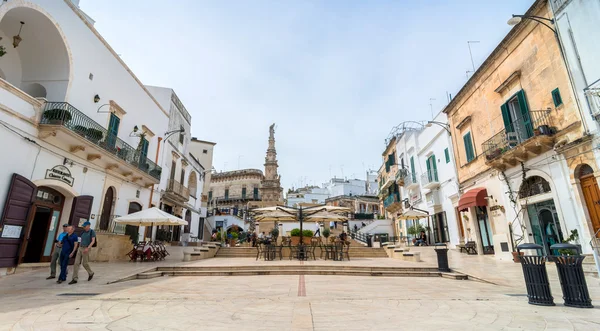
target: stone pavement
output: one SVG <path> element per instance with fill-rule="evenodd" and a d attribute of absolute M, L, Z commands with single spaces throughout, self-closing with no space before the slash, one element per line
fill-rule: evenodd
<path fill-rule="evenodd" d="M 97 275 L 92 282 L 82 281 L 75 286 L 46 281 L 47 270 L 40 270 L 0 278 L 0 330 L 228 330 L 232 329 L 243 330 L 369 330 L 437 329 L 448 330 L 595 330 L 600 329 L 600 309 L 576 309 L 563 306 L 554 265 L 548 265 L 556 307 L 540 307 L 527 304 L 520 266 L 511 262 L 498 261 L 486 256 L 467 256 L 451 252 L 451 267 L 486 281 L 459 281 L 440 278 L 402 278 L 335 276 L 252 276 L 226 277 L 170 277 L 105 284 L 110 281 L 159 265 L 184 265 L 177 258 L 159 263 L 97 263 L 92 265 Z M 207 259 L 186 264 L 201 265 L 298 264 L 298 261 L 256 261 L 252 259 Z M 403 261 L 381 258 L 334 262 L 342 265 L 380 266 L 402 266 L 415 265 Z M 587 278 L 593 302 L 600 308 L 600 284 L 598 278 Z M 433 251 L 423 248 L 423 262 L 419 266 L 434 265 Z M 333 261 L 304 261 L 308 264 L 329 264 Z"/>

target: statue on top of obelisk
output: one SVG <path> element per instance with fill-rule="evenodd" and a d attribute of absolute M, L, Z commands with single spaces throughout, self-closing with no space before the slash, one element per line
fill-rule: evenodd
<path fill-rule="evenodd" d="M 265 159 L 265 170 L 264 179 L 261 184 L 261 201 L 282 201 L 282 190 L 280 182 L 280 177 L 277 172 L 278 164 L 276 156 L 275 141 L 274 135 L 275 131 L 275 122 L 269 128 L 269 134 L 268 147 Z"/>

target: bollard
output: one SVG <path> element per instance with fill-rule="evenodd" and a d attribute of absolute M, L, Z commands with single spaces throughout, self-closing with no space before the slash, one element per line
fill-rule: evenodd
<path fill-rule="evenodd" d="M 553 298 L 552 296 L 545 264 L 546 262 L 546 257 L 542 255 L 533 255 L 525 256 L 519 256 L 522 267 L 527 291 L 528 301 L 529 304 L 546 306 L 554 306 Z M 522 250 L 536 250 L 538 254 L 544 249 L 541 245 L 533 244 L 522 244 L 517 247 L 518 254 Z"/>
<path fill-rule="evenodd" d="M 449 267 L 448 256 L 448 249 L 445 243 L 438 243 L 436 244 L 435 245 L 435 251 L 437 255 L 438 266 L 438 270 L 441 272 L 449 272 L 451 271 Z"/>
<path fill-rule="evenodd" d="M 560 281 L 565 306 L 581 308 L 593 308 L 583 270 L 582 263 L 585 257 L 581 255 L 578 246 L 566 243 L 551 245 L 550 250 L 559 250 L 574 251 L 577 255 L 559 255 L 555 256 L 555 261 Z"/>

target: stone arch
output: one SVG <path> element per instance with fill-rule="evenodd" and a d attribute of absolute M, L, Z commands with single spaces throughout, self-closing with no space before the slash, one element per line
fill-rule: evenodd
<path fill-rule="evenodd" d="M 72 61 L 71 52 L 65 36 L 58 23 L 40 6 L 30 2 L 20 1 L 11 1 L 3 5 L 0 9 L 0 36 L 5 40 L 12 40 L 12 36 L 17 34 L 21 26 L 20 22 L 24 22 L 20 35 L 22 40 L 16 49 L 11 46 L 7 48 L 7 53 L 0 63 L 0 67 L 7 81 L 27 93 L 33 92 L 38 94 L 46 90 L 46 98 L 52 100 L 65 100 L 72 78 Z M 42 89 L 38 86 L 33 84 L 41 85 Z"/>
<path fill-rule="evenodd" d="M 588 164 L 584 163 L 583 163 L 576 166 L 574 171 L 574 175 L 576 179 L 580 179 L 585 176 L 590 175 L 596 172 L 594 168 Z"/>
<path fill-rule="evenodd" d="M 521 199 L 528 198 L 532 196 L 542 194 L 551 193 L 552 191 L 550 184 L 547 180 L 540 176 L 534 176 L 536 175 L 528 177 L 521 183 L 518 194 L 518 198 Z"/>
<path fill-rule="evenodd" d="M 192 170 L 189 176 L 188 181 L 188 187 L 189 191 L 192 196 L 197 197 L 197 187 L 198 183 L 197 176 L 196 172 Z"/>
<path fill-rule="evenodd" d="M 72 187 L 65 183 L 55 180 L 45 179 L 40 180 L 36 180 L 32 182 L 38 187 L 43 186 L 51 188 L 59 192 L 65 196 L 65 198 L 72 198 L 80 195 L 79 193 L 72 188 Z"/>

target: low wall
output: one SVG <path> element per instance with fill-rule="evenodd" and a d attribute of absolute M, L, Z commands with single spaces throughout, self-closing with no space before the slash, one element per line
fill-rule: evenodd
<path fill-rule="evenodd" d="M 90 261 L 99 262 L 128 261 L 130 259 L 126 255 L 133 247 L 130 237 L 126 235 L 103 233 L 97 233 L 97 238 L 98 242 L 97 247 L 92 248 L 90 254 Z"/>

